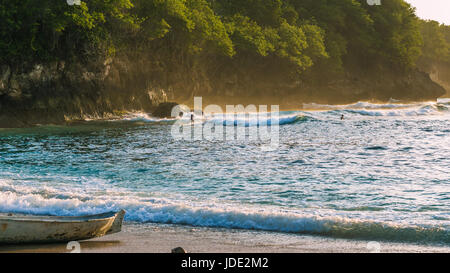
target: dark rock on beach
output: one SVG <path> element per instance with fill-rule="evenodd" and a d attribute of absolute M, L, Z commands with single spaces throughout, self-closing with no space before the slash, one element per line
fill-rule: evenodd
<path fill-rule="evenodd" d="M 173 249 L 172 248 L 171 253 L 178 254 L 187 253 L 182 247 L 178 247 Z"/>

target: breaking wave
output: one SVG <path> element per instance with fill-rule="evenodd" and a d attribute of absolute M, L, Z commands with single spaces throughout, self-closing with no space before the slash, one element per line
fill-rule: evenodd
<path fill-rule="evenodd" d="M 369 116 L 376 117 L 390 117 L 400 116 L 404 117 L 411 116 L 420 116 L 437 115 L 450 114 L 450 103 L 443 99 L 442 101 L 411 104 L 390 103 L 386 104 L 377 104 L 366 102 L 359 102 L 354 104 L 344 105 L 336 105 L 306 104 L 303 105 L 303 109 L 312 113 L 319 112 L 323 114 L 340 115 L 344 114 L 349 115 Z"/>
<path fill-rule="evenodd" d="M 219 203 L 199 203 L 176 201 L 158 197 L 148 197 L 137 196 L 131 193 L 118 190 L 88 195 L 80 191 L 61 193 L 55 189 L 49 188 L 38 189 L 26 186 L 16 186 L 10 181 L 1 181 L 0 186 L 0 212 L 27 213 L 46 215 L 71 215 L 75 216 L 123 209 L 127 210 L 126 221 L 189 225 L 203 227 L 215 227 L 235 229 L 243 229 L 305 234 L 326 236 L 336 238 L 358 239 L 429 243 L 450 244 L 450 231 L 443 227 L 436 227 L 376 222 L 375 221 L 345 217 L 320 216 L 316 213 L 299 211 L 286 211 L 277 209 L 235 205 L 226 205 Z"/>
<path fill-rule="evenodd" d="M 212 123 L 216 125 L 231 126 L 243 126 L 247 127 L 254 126 L 269 126 L 277 124 L 282 125 L 294 124 L 298 122 L 321 120 L 330 116 L 351 115 L 373 117 L 405 117 L 443 115 L 450 114 L 450 100 L 443 99 L 436 102 L 432 102 L 405 104 L 395 102 L 384 104 L 379 104 L 366 102 L 362 102 L 346 105 L 327 105 L 311 103 L 309 104 L 303 104 L 302 111 L 288 111 L 280 112 L 278 116 L 271 117 L 271 113 L 263 113 L 259 116 L 255 113 L 246 114 L 240 113 L 236 114 L 214 115 L 194 115 L 194 124 L 201 123 L 201 124 Z M 184 117 L 163 119 L 154 117 L 147 113 L 138 112 L 136 113 L 131 113 L 119 120 L 114 121 L 172 124 L 179 120 L 189 126 L 192 123 L 190 117 L 192 113 L 185 113 Z"/>
<path fill-rule="evenodd" d="M 246 127 L 255 126 L 261 126 L 284 125 L 292 124 L 303 121 L 313 120 L 313 118 L 299 114 L 298 112 L 282 112 L 278 115 L 272 117 L 270 113 L 264 113 L 259 116 L 255 114 L 219 115 L 215 116 L 209 115 L 202 116 L 194 115 L 194 124 L 200 123 L 202 124 L 211 123 L 216 125 L 231 126 L 242 126 Z M 144 113 L 131 113 L 122 119 L 114 121 L 131 122 L 158 123 L 167 123 L 172 124 L 178 121 L 184 124 L 188 125 L 192 124 L 190 117 L 190 114 L 186 115 L 182 118 L 163 119 L 152 117 L 151 115 Z"/>

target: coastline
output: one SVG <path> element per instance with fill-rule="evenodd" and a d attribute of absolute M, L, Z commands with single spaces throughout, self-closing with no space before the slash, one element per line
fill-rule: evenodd
<path fill-rule="evenodd" d="M 66 126 L 84 124 L 91 121 L 98 122 L 107 122 L 113 120 L 121 120 L 125 117 L 138 113 L 146 115 L 153 118 L 159 118 L 164 119 L 170 117 L 170 109 L 165 109 L 166 117 L 156 117 L 152 115 L 152 111 L 139 110 L 133 109 L 135 110 L 117 110 L 106 112 L 73 116 L 68 113 L 46 113 L 45 118 L 38 113 L 28 111 L 22 120 L 17 117 L 23 115 L 20 113 L 11 113 L 7 114 L 0 112 L 0 130 L 31 128 L 34 128 L 42 126 Z M 358 100 L 350 101 L 349 104 L 329 103 L 322 106 L 329 106 L 329 108 L 317 107 L 323 104 L 311 101 L 305 101 L 297 104 L 297 107 L 290 105 L 280 105 L 280 111 L 318 111 L 329 110 L 333 107 L 340 107 L 348 105 L 352 105 L 361 103 L 386 104 L 398 104 L 411 105 L 429 102 L 439 102 L 439 100 L 450 99 L 450 95 L 439 97 L 434 100 L 425 99 L 421 100 L 391 100 L 380 101 L 362 100 Z M 226 109 L 226 105 L 224 104 L 220 106 L 224 109 Z M 237 106 L 239 103 L 235 102 Z"/>
<path fill-rule="evenodd" d="M 170 253 L 172 248 L 182 247 L 189 253 L 369 253 L 374 250 L 367 247 L 370 241 L 338 239 L 306 235 L 231 229 L 194 227 L 177 225 L 125 223 L 122 232 L 108 236 L 80 242 L 81 253 Z M 403 243 L 380 242 L 380 253 L 450 253 L 450 246 L 408 244 Z M 35 245 L 10 245 L 0 246 L 0 253 L 70 253 L 65 244 L 39 244 Z"/>

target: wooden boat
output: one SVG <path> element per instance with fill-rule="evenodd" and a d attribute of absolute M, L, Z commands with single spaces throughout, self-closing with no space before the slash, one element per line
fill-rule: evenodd
<path fill-rule="evenodd" d="M 125 210 L 117 212 L 110 212 L 96 215 L 78 216 L 40 216 L 26 215 L 0 214 L 0 244 L 46 243 L 64 242 L 84 240 L 111 234 L 116 233 L 121 231 Z"/>

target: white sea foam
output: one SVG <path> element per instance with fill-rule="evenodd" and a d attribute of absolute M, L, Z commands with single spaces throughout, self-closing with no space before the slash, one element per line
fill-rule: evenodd
<path fill-rule="evenodd" d="M 358 102 L 353 104 L 343 105 L 327 105 L 311 103 L 307 104 L 303 104 L 303 111 L 298 111 L 280 112 L 278 117 L 271 117 L 270 113 L 247 113 L 227 114 L 221 115 L 217 114 L 213 115 L 194 115 L 194 122 L 203 124 L 210 122 L 218 125 L 229 126 L 260 126 L 276 124 L 283 125 L 292 124 L 301 121 L 314 120 L 316 116 L 321 114 L 338 115 L 344 114 L 349 115 L 356 115 L 376 117 L 393 117 L 398 116 L 407 117 L 450 114 L 449 100 L 442 99 L 437 102 L 429 102 L 406 104 L 398 103 L 394 102 L 385 104 L 381 104 L 366 102 Z M 183 120 L 187 125 L 191 125 L 190 113 L 185 114 L 183 117 L 164 119 L 153 117 L 149 114 L 141 112 L 130 113 L 121 120 L 123 121 L 153 123 L 168 122 L 174 122 L 177 120 Z"/>
<path fill-rule="evenodd" d="M 199 115 L 194 115 L 194 123 L 213 123 L 217 125 L 230 126 L 243 126 L 247 127 L 252 126 L 268 126 L 276 124 L 281 125 L 285 125 L 295 123 L 302 119 L 302 116 L 297 113 L 283 114 L 276 117 L 271 117 L 270 113 L 264 113 L 259 116 L 256 114 L 243 114 L 239 113 L 235 115 L 228 114 L 224 115 L 207 115 L 203 116 Z M 142 122 L 148 123 L 169 122 L 174 122 L 179 119 L 187 125 L 191 125 L 190 115 L 185 115 L 181 118 L 165 119 L 155 118 L 148 114 L 140 112 L 131 113 L 119 121 Z"/>
<path fill-rule="evenodd" d="M 437 102 L 429 102 L 410 104 L 389 103 L 387 104 L 377 104 L 365 102 L 360 102 L 348 105 L 336 105 L 306 104 L 302 105 L 304 109 L 310 109 L 308 113 L 316 113 L 342 115 L 340 114 L 351 115 L 356 115 L 376 117 L 394 117 L 398 116 L 400 117 L 429 116 L 450 114 L 449 107 L 441 101 Z"/>
<path fill-rule="evenodd" d="M 414 103 L 410 104 L 394 103 L 381 104 L 377 103 L 363 102 L 356 102 L 358 103 L 343 105 L 331 105 L 311 103 L 307 104 L 303 104 L 303 109 L 330 110 L 334 110 L 357 109 L 398 109 L 415 108 L 424 106 L 428 105 L 437 104 L 434 102 Z"/>
<path fill-rule="evenodd" d="M 260 116 L 256 115 L 252 115 L 238 114 L 235 116 L 231 115 L 227 115 L 219 118 L 215 117 L 206 118 L 208 122 L 213 122 L 214 124 L 226 126 L 243 126 L 247 127 L 252 126 L 262 126 L 279 125 L 283 125 L 292 124 L 302 120 L 302 116 L 297 113 L 293 114 L 281 114 L 276 117 L 271 117 L 269 112 Z"/>
<path fill-rule="evenodd" d="M 180 224 L 196 226 L 248 229 L 283 232 L 322 235 L 343 238 L 351 238 L 423 242 L 450 244 L 450 234 L 448 229 L 441 227 L 431 227 L 401 224 L 381 223 L 366 219 L 358 219 L 342 216 L 331 216 L 320 212 L 296 210 L 298 211 L 227 204 L 220 204 L 213 201 L 207 202 L 193 202 L 171 198 L 163 198 L 141 195 L 113 188 L 107 192 L 95 193 L 89 188 L 76 187 L 69 191 L 51 188 L 40 189 L 20 183 L 16 186 L 14 182 L 9 180 L 0 180 L 0 212 L 6 212 L 59 215 L 81 215 L 123 209 L 127 210 L 126 221 Z"/>
<path fill-rule="evenodd" d="M 135 112 L 127 114 L 122 120 L 121 118 L 122 121 L 141 122 L 160 122 L 169 121 L 173 121 L 176 119 L 164 119 L 153 117 L 150 115 L 146 113 L 142 112 Z"/>

